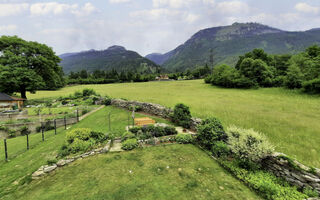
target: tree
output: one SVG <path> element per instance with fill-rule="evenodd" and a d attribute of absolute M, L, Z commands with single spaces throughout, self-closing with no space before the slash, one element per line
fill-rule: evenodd
<path fill-rule="evenodd" d="M 61 67 L 57 64 L 60 62 L 60 58 L 46 45 L 35 42 L 29 42 L 15 36 L 2 36 L 0 39 L 0 62 L 1 68 L 0 75 L 1 81 L 0 90 L 9 93 L 20 92 L 22 98 L 26 98 L 26 91 L 34 92 L 39 89 L 56 89 L 64 86 L 63 72 Z"/>
<path fill-rule="evenodd" d="M 303 75 L 301 72 L 300 68 L 295 64 L 291 65 L 290 65 L 288 69 L 287 74 L 285 78 L 285 82 L 284 83 L 287 88 L 292 89 L 297 88 L 301 88 L 302 85 Z"/>

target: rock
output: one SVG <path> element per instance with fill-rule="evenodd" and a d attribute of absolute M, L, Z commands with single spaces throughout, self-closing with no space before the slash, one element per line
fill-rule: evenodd
<path fill-rule="evenodd" d="M 37 179 L 39 177 L 43 176 L 45 174 L 43 170 L 39 170 L 39 169 L 32 174 L 32 179 Z"/>
<path fill-rule="evenodd" d="M 320 182 L 320 179 L 316 179 L 312 177 L 307 175 L 303 175 L 303 178 L 310 182 Z"/>
<path fill-rule="evenodd" d="M 223 186 L 219 186 L 219 187 L 220 190 L 224 190 L 224 187 Z"/>
<path fill-rule="evenodd" d="M 57 167 L 57 165 L 55 164 L 51 166 L 48 166 L 44 167 L 43 171 L 45 172 L 43 173 L 48 173 L 56 169 Z"/>
<path fill-rule="evenodd" d="M 62 159 L 63 160 L 60 160 L 55 164 L 59 167 L 61 167 L 65 165 L 66 164 L 66 160 Z"/>

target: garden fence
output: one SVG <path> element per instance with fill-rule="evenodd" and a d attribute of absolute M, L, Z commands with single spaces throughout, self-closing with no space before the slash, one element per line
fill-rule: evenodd
<path fill-rule="evenodd" d="M 51 137 L 57 135 L 59 131 L 58 130 L 59 127 L 63 127 L 63 129 L 67 129 L 67 126 L 79 122 L 79 116 L 78 111 L 76 117 L 57 119 L 34 123 L 16 124 L 10 124 L 10 126 L 17 128 L 24 126 L 29 128 L 26 134 L 13 139 L 7 139 L 3 139 L 3 152 L 0 153 L 4 155 L 4 160 L 7 161 L 30 149 L 31 145 L 34 146 L 42 142 L 46 142 L 46 136 Z M 10 142 L 15 139 L 17 139 L 19 146 Z M 0 155 L 0 164 L 2 159 Z M 39 133 L 33 133 L 37 131 Z M 32 132 L 33 134 L 28 133 Z"/>

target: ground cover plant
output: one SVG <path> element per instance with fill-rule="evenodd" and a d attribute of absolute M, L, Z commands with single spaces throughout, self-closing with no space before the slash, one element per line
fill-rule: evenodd
<path fill-rule="evenodd" d="M 319 96 L 303 94 L 299 91 L 280 88 L 261 88 L 257 90 L 253 89 L 248 90 L 242 89 L 226 89 L 204 84 L 202 80 L 194 80 L 192 81 L 152 82 L 142 83 L 131 83 L 100 85 L 85 85 L 68 87 L 55 91 L 40 91 L 35 94 L 28 94 L 29 98 L 57 97 L 70 94 L 88 87 L 92 88 L 99 94 L 113 97 L 157 103 L 173 108 L 177 102 L 182 102 L 190 107 L 190 111 L 194 117 L 198 117 L 205 118 L 213 115 L 219 119 L 226 126 L 233 124 L 240 127 L 247 128 L 252 128 L 257 131 L 262 132 L 275 147 L 276 151 L 282 152 L 308 165 L 320 167 L 320 138 L 319 134 L 320 126 L 320 113 L 319 109 L 320 105 Z"/>
<path fill-rule="evenodd" d="M 226 174 L 224 170 L 212 159 L 206 155 L 203 151 L 192 145 L 176 145 L 172 145 L 152 147 L 140 149 L 135 149 L 131 151 L 119 153 L 109 153 L 87 158 L 73 163 L 62 170 L 58 170 L 55 174 L 51 174 L 41 180 L 37 180 L 9 195 L 5 199 L 104 199 L 182 199 L 261 199 L 245 186 L 230 175 Z"/>

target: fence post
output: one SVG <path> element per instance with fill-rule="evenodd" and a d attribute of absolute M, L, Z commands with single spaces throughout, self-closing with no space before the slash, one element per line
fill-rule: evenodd
<path fill-rule="evenodd" d="M 128 130 L 129 132 L 130 120 L 130 112 L 128 112 Z"/>
<path fill-rule="evenodd" d="M 65 131 L 67 127 L 66 120 L 66 116 L 64 116 L 64 121 Z"/>
<path fill-rule="evenodd" d="M 109 133 L 111 130 L 111 119 L 110 121 L 111 116 L 111 112 L 110 111 L 108 116 L 109 128 Z"/>
<path fill-rule="evenodd" d="M 44 129 L 43 122 L 41 122 L 41 125 L 42 129 L 41 127 L 42 133 L 42 141 L 44 141 Z"/>
<path fill-rule="evenodd" d="M 54 123 L 55 135 L 57 134 L 56 125 L 56 119 L 54 119 Z"/>
<path fill-rule="evenodd" d="M 8 157 L 7 148 L 7 143 L 6 139 L 4 139 L 4 143 L 5 153 L 5 160 L 8 161 Z"/>
<path fill-rule="evenodd" d="M 27 142 L 27 150 L 29 150 L 29 139 L 28 135 L 30 134 L 26 134 Z"/>
<path fill-rule="evenodd" d="M 77 122 L 79 122 L 79 111 L 77 107 L 77 114 L 76 112 L 77 116 Z"/>

